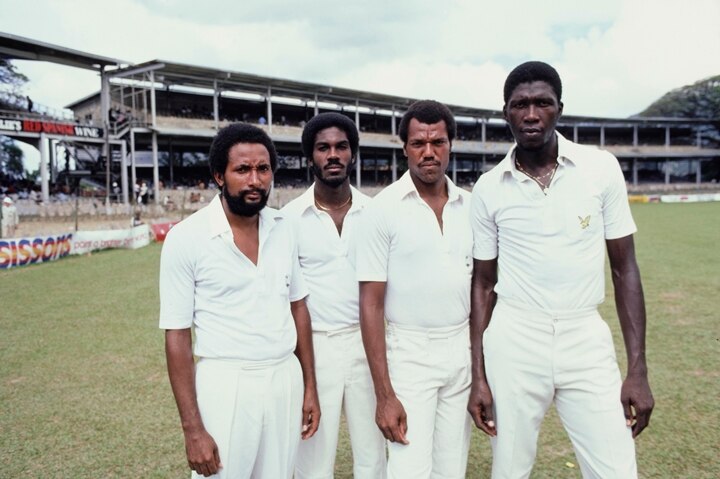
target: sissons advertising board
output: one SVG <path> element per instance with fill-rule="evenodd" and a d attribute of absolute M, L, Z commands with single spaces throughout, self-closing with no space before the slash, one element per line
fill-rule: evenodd
<path fill-rule="evenodd" d="M 93 251 L 112 248 L 136 249 L 148 245 L 150 240 L 148 224 L 121 230 L 79 231 L 74 233 L 10 239 L 0 239 L 0 269 L 7 269 L 53 261 L 74 254 L 85 254 Z"/>

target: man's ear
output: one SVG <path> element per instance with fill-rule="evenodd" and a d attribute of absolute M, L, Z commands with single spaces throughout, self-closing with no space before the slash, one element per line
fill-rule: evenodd
<path fill-rule="evenodd" d="M 213 176 L 213 177 L 216 183 L 221 190 L 224 184 L 224 175 L 220 173 L 214 171 Z"/>
<path fill-rule="evenodd" d="M 402 148 L 404 157 L 406 157 L 407 159 L 408 155 L 406 149 L 407 144 L 405 143 L 404 143 Z"/>
<path fill-rule="evenodd" d="M 564 108 L 563 102 L 559 102 L 559 115 L 561 115 L 563 111 L 563 106 Z"/>

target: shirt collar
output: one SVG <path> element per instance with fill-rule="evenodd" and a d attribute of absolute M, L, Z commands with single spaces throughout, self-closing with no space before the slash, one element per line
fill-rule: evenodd
<path fill-rule="evenodd" d="M 230 225 L 222 205 L 220 194 L 219 192 L 212 200 L 207 207 L 209 216 L 209 228 L 208 233 L 210 237 L 218 236 L 231 231 Z M 278 220 L 282 219 L 283 215 L 277 210 L 266 206 L 259 212 L 259 233 L 263 235 L 267 234 L 274 226 Z"/>
<path fill-rule="evenodd" d="M 563 135 L 556 131 L 555 133 L 558 141 L 558 156 L 557 161 L 560 166 L 565 166 L 566 162 L 575 163 L 576 161 L 574 148 L 575 144 L 566 139 Z M 517 144 L 515 142 L 505 157 L 498 166 L 504 174 L 508 174 L 521 181 L 530 180 L 530 178 L 518 171 L 515 162 L 515 153 L 517 148 Z"/>
<path fill-rule="evenodd" d="M 315 205 L 314 191 L 315 183 L 313 183 L 303 194 L 298 197 L 300 204 L 300 215 L 306 214 L 309 210 L 317 214 L 319 210 Z M 356 188 L 350 185 L 351 193 L 353 198 L 351 207 L 347 214 L 362 210 L 367 205 L 365 199 Z"/>
<path fill-rule="evenodd" d="M 414 193 L 415 197 L 420 198 L 420 196 L 410 174 L 410 170 L 407 170 L 398 181 L 397 179 L 400 197 L 404 198 L 413 193 Z M 445 177 L 448 193 L 448 202 L 451 202 L 462 199 L 460 188 L 452 182 L 452 181 L 446 174 Z"/>

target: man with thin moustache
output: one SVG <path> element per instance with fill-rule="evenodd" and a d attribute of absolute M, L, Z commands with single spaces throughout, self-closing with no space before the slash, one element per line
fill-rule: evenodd
<path fill-rule="evenodd" d="M 297 247 L 291 227 L 278 211 L 266 207 L 277 157 L 273 143 L 264 131 L 248 124 L 233 124 L 219 131 L 212 144 L 209 159 L 212 176 L 221 191 L 210 204 L 177 225 L 169 232 L 163 246 L 160 270 L 160 328 L 165 329 L 168 372 L 183 427 L 188 464 L 194 477 L 239 478 L 292 478 L 299 438 L 308 439 L 317 431 L 320 416 L 313 366 L 312 339 L 309 314 L 304 300 L 307 292 L 297 259 Z M 191 327 L 196 334 L 193 352 Z"/>
<path fill-rule="evenodd" d="M 388 442 L 388 478 L 465 478 L 471 423 L 466 408 L 470 385 L 470 359 L 468 321 L 470 310 L 470 283 L 472 271 L 472 233 L 469 222 L 470 194 L 459 188 L 445 175 L 456 130 L 455 118 L 446 106 L 434 101 L 420 101 L 411 105 L 400 122 L 399 133 L 408 164 L 408 172 L 373 198 L 364 213 L 364 227 L 358 249 L 357 276 L 360 283 L 360 317 L 363 339 L 372 375 L 377 403 L 376 422 Z"/>
<path fill-rule="evenodd" d="M 493 438 L 493 478 L 529 478 L 535 458 L 537 437 L 544 414 L 553 401 L 573 445 L 584 478 L 637 478 L 634 439 L 648 424 L 654 403 L 648 381 L 645 354 L 645 307 L 632 234 L 637 231 L 630 212 L 624 178 L 617 159 L 608 152 L 570 142 L 555 130 L 562 111 L 562 83 L 556 70 L 544 62 L 527 62 L 512 70 L 504 86 L 504 116 L 517 143 L 494 169 L 480 177 L 473 190 L 471 219 L 474 235 L 471 327 L 473 382 L 468 408 L 476 425 Z M 627 377 L 621 381 L 610 330 L 596 309 L 604 299 L 605 250 L 609 258 L 617 310 L 628 359 Z"/>
<path fill-rule="evenodd" d="M 359 135 L 355 124 L 342 114 L 332 112 L 318 114 L 305 125 L 302 136 L 302 149 L 312 168 L 316 181 L 306 192 L 283 208 L 282 212 L 290 220 L 298 239 L 298 253 L 301 269 L 309 290 L 307 302 L 312 324 L 318 395 L 323 414 L 322 421 L 314 437 L 301 443 L 296 464 L 295 479 L 317 479 L 333 477 L 341 414 L 344 413 L 348 426 L 353 455 L 353 476 L 357 479 L 380 479 L 385 477 L 386 460 L 384 439 L 374 422 L 375 398 L 359 325 L 358 285 L 355 275 L 355 250 L 361 214 L 369 198 L 351 186 L 349 175 L 354 166 L 359 144 Z"/>

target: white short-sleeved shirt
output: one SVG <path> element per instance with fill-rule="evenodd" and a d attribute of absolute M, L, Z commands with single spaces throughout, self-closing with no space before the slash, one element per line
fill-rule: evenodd
<path fill-rule="evenodd" d="M 480 260 L 498 259 L 498 280 L 495 290 L 500 298 L 509 298 L 545 310 L 573 310 L 596 306 L 604 300 L 604 282 L 605 240 L 621 238 L 633 234 L 636 230 L 629 206 L 623 173 L 616 158 L 609 152 L 571 142 L 558 133 L 558 167 L 546 197 L 534 181 L 515 168 L 515 146 L 495 168 L 480 177 L 473 190 L 471 219 L 474 235 L 473 257 Z"/>
<path fill-rule="evenodd" d="M 314 184 L 306 192 L 286 205 L 281 211 L 292 224 L 298 243 L 298 253 L 301 269 L 310 294 L 306 299 L 312 322 L 313 331 L 331 331 L 359 324 L 359 292 L 355 268 L 357 234 L 360 227 L 359 220 L 362 212 L 370 198 L 351 186 L 352 204 L 343 221 L 342 233 L 339 234 L 331 216 L 315 206 L 314 195 Z"/>
<path fill-rule="evenodd" d="M 297 248 L 293 232 L 288 223 L 277 210 L 267 207 L 260 211 L 258 265 L 253 264 L 234 244 L 232 232 L 218 195 L 207 206 L 173 227 L 167 235 L 162 250 L 160 270 L 160 329 L 182 329 L 194 327 L 196 337 L 194 351 L 199 357 L 239 359 L 253 361 L 281 359 L 292 353 L 296 346 L 296 330 L 290 309 L 290 302 L 302 299 L 307 293 L 297 259 Z"/>
<path fill-rule="evenodd" d="M 386 282 L 385 315 L 388 322 L 411 327 L 435 328 L 459 325 L 468 320 L 470 308 L 470 287 L 472 272 L 472 232 L 469 221 L 470 193 L 458 188 L 447 176 L 448 200 L 442 213 L 443 227 L 442 232 L 434 212 L 419 195 L 410 175 L 407 171 L 400 179 L 373 198 L 363 213 L 363 227 L 358 244 L 357 259 L 357 277 L 359 281 Z"/>

